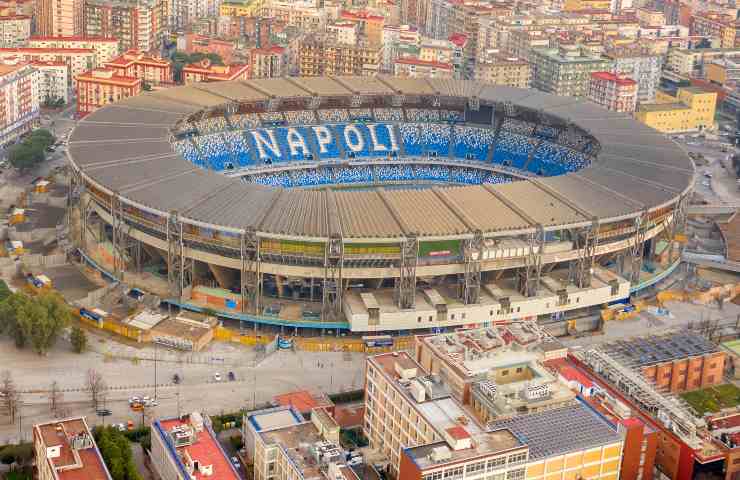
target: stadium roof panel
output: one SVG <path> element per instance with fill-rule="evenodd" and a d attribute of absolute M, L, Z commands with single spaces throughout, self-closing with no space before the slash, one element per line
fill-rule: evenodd
<path fill-rule="evenodd" d="M 215 95 L 238 101 L 257 101 L 266 100 L 268 97 L 261 92 L 256 90 L 241 82 L 202 82 L 197 85 L 197 88 Z"/>
<path fill-rule="evenodd" d="M 180 161 L 177 154 L 171 153 L 164 156 L 152 156 L 126 161 L 117 161 L 113 163 L 103 162 L 87 169 L 89 175 L 105 185 L 116 185 L 115 190 L 124 190 L 174 175 L 197 170 L 194 165 Z"/>
<path fill-rule="evenodd" d="M 514 100 L 517 106 L 538 110 L 546 110 L 549 112 L 552 108 L 556 107 L 560 109 L 567 109 L 568 106 L 579 101 L 573 97 L 561 97 L 555 96 L 542 92 L 533 90 L 530 94 L 525 97 Z M 561 115 L 559 116 L 567 118 L 567 115 Z"/>
<path fill-rule="evenodd" d="M 385 190 L 385 197 L 391 206 L 401 218 L 401 223 L 407 228 L 407 233 L 425 236 L 446 236 L 463 234 L 469 232 L 464 224 L 442 201 L 432 190 L 405 189 L 398 190 Z"/>
<path fill-rule="evenodd" d="M 562 224 L 572 224 L 591 220 L 557 198 L 530 182 L 526 181 L 496 185 L 496 190 L 511 203 L 515 205 L 536 222 L 546 227 Z"/>
<path fill-rule="evenodd" d="M 484 85 L 479 94 L 479 99 L 491 102 L 514 102 L 518 103 L 519 101 L 537 93 L 537 91 L 505 86 Z"/>
<path fill-rule="evenodd" d="M 641 182 L 639 178 L 625 174 L 615 170 L 607 169 L 597 166 L 579 171 L 576 175 L 585 178 L 594 182 L 605 188 L 618 192 L 629 198 L 639 202 L 646 208 L 651 209 L 662 205 L 674 198 L 675 194 L 665 190 L 656 188 L 648 183 Z M 635 213 L 643 209 L 635 209 Z"/>
<path fill-rule="evenodd" d="M 119 125 L 135 125 L 158 126 L 167 127 L 168 129 L 182 117 L 182 112 L 175 112 L 145 108 L 139 108 L 124 105 L 114 104 L 108 108 L 97 110 L 86 117 L 80 122 L 87 125 L 94 124 L 105 124 L 113 128 Z M 142 115 L 146 117 L 145 122 L 142 122 Z"/>
<path fill-rule="evenodd" d="M 279 190 L 255 185 L 250 188 L 245 188 L 241 182 L 233 182 L 216 193 L 193 206 L 187 211 L 182 213 L 195 220 L 205 223 L 213 223 L 239 229 L 245 229 L 251 226 L 257 227 L 269 210 L 273 202 L 279 194 Z"/>
<path fill-rule="evenodd" d="M 639 160 L 628 159 L 623 157 L 605 155 L 600 158 L 599 166 L 615 170 L 638 178 L 645 181 L 652 182 L 656 188 L 660 188 L 677 193 L 681 193 L 688 184 L 693 176 L 693 174 L 685 171 L 671 168 L 667 168 L 647 161 L 643 162 Z"/>
<path fill-rule="evenodd" d="M 672 145 L 664 142 L 662 138 L 650 143 L 637 143 L 650 141 L 643 136 L 638 135 L 630 138 L 621 137 L 621 142 L 613 138 L 604 139 L 598 159 L 598 163 L 607 158 L 618 157 L 652 164 L 670 169 L 681 170 L 686 173 L 693 174 L 693 163 L 686 153 Z M 673 185 L 677 188 L 681 185 Z"/>
<path fill-rule="evenodd" d="M 253 87 L 258 90 L 269 94 L 276 97 L 310 97 L 311 95 L 308 91 L 300 87 L 294 83 L 282 78 L 275 78 L 271 79 L 253 79 L 243 82 L 245 84 Z"/>
<path fill-rule="evenodd" d="M 616 217 L 632 213 L 637 208 L 641 208 L 641 204 L 610 190 L 602 188 L 596 184 L 587 181 L 574 175 L 567 175 L 546 178 L 541 181 L 564 197 L 568 198 L 581 208 L 601 218 Z"/>
<path fill-rule="evenodd" d="M 362 237 L 369 238 L 381 236 L 394 237 L 402 237 L 403 231 L 376 190 L 352 192 L 339 190 L 334 192 L 338 207 L 343 234 L 347 237 L 358 238 Z"/>
<path fill-rule="evenodd" d="M 348 95 L 352 92 L 349 91 L 343 86 L 329 77 L 297 77 L 295 78 L 291 78 L 291 82 L 295 83 L 309 92 L 314 96 Z"/>
<path fill-rule="evenodd" d="M 614 118 L 626 118 L 626 114 L 608 111 L 597 105 L 591 102 L 571 97 L 553 97 L 550 105 L 546 107 L 547 111 L 552 114 L 556 115 L 580 125 L 583 128 L 588 128 L 588 121 L 593 119 Z M 558 99 L 562 101 L 559 104 Z"/>
<path fill-rule="evenodd" d="M 172 145 L 165 139 L 160 139 L 145 141 L 138 139 L 132 139 L 124 141 L 90 142 L 83 143 L 75 142 L 73 136 L 68 149 L 69 154 L 79 166 L 96 165 L 100 163 L 112 163 L 150 156 L 161 156 L 173 153 Z M 113 189 L 118 187 L 114 184 L 107 186 Z"/>
<path fill-rule="evenodd" d="M 269 215 L 262 224 L 262 229 L 278 234 L 289 236 L 298 235 L 313 237 L 324 237 L 328 236 L 325 192 L 318 190 L 293 190 L 277 198 Z"/>
<path fill-rule="evenodd" d="M 404 95 L 434 95 L 436 92 L 426 80 L 422 78 L 410 78 L 381 75 L 379 76 L 380 80 L 386 83 L 397 92 L 399 92 Z"/>
<path fill-rule="evenodd" d="M 478 186 L 472 187 L 451 186 L 442 188 L 466 213 L 484 232 L 494 232 L 529 229 L 531 225 L 526 220 L 483 187 Z"/>
<path fill-rule="evenodd" d="M 196 112 L 201 108 L 197 105 L 188 103 L 184 103 L 176 99 L 170 99 L 159 95 L 160 91 L 150 93 L 145 93 L 129 98 L 108 107 L 131 108 L 141 109 L 143 111 L 161 111 L 173 113 L 179 113 L 183 114 Z M 93 112 L 97 114 L 100 110 Z"/>
<path fill-rule="evenodd" d="M 369 95 L 387 95 L 395 93 L 392 89 L 383 83 L 378 79 L 374 77 L 342 76 L 333 78 L 337 81 L 358 94 Z"/>
<path fill-rule="evenodd" d="M 452 96 L 465 98 L 465 99 L 478 96 L 481 92 L 482 88 L 481 84 L 477 82 L 462 80 L 440 79 L 428 79 L 431 86 L 445 96 Z"/>
<path fill-rule="evenodd" d="M 167 141 L 170 135 L 169 128 L 161 125 L 146 125 L 138 124 L 112 125 L 108 123 L 99 123 L 86 122 L 85 128 L 75 130 L 70 138 L 70 142 L 74 143 L 85 142 L 93 142 L 97 143 L 112 142 L 127 142 L 131 139 L 148 139 L 146 140 L 160 139 Z"/>
<path fill-rule="evenodd" d="M 182 102 L 183 104 L 196 106 L 202 108 L 212 108 L 229 102 L 226 97 L 208 92 L 193 85 L 189 86 L 174 87 L 158 91 L 158 95 L 175 102 Z"/>
<path fill-rule="evenodd" d="M 186 211 L 208 196 L 225 188 L 234 180 L 219 174 L 201 171 L 192 171 L 160 179 L 155 179 L 147 184 L 143 184 L 121 191 L 120 193 L 140 204 L 168 213 L 172 211 Z"/>

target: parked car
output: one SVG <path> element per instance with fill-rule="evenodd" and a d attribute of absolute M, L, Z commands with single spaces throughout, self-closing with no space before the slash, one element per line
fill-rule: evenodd
<path fill-rule="evenodd" d="M 181 382 L 181 378 L 180 378 L 179 374 L 175 373 L 172 378 L 172 382 L 175 384 L 179 384 Z"/>
<path fill-rule="evenodd" d="M 215 373 L 213 377 L 216 382 L 220 382 L 222 379 L 221 374 L 219 373 Z"/>
<path fill-rule="evenodd" d="M 235 375 L 233 371 L 229 371 L 231 372 L 228 372 L 228 377 L 229 381 L 235 381 Z"/>
<path fill-rule="evenodd" d="M 122 423 L 118 423 L 120 424 L 114 425 L 118 430 L 122 432 L 126 431 L 126 426 Z"/>

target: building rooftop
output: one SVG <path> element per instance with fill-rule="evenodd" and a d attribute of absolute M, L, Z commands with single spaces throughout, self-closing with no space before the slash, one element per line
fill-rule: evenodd
<path fill-rule="evenodd" d="M 641 111 L 653 112 L 668 111 L 680 109 L 690 109 L 687 105 L 681 102 L 670 102 L 672 103 L 649 104 L 641 104 L 638 109 Z"/>
<path fill-rule="evenodd" d="M 117 38 L 112 38 L 100 36 L 50 36 L 34 35 L 29 38 L 29 41 L 72 41 L 95 42 L 99 42 L 117 44 L 118 42 Z"/>
<path fill-rule="evenodd" d="M 685 331 L 679 331 L 657 336 L 649 336 L 613 341 L 602 346 L 603 350 L 610 356 L 616 359 L 625 366 L 634 367 L 640 367 L 682 359 L 692 356 L 698 356 L 718 352 L 718 347 L 701 335 Z"/>
<path fill-rule="evenodd" d="M 234 468 L 226 453 L 221 447 L 212 430 L 206 425 L 202 425 L 200 431 L 197 425 L 198 420 L 191 422 L 192 415 L 188 417 L 155 421 L 155 428 L 159 428 L 161 433 L 167 436 L 167 439 L 177 452 L 177 457 L 172 460 L 178 462 L 181 469 L 192 473 L 190 478 L 196 480 L 237 480 L 241 478 Z M 195 435 L 192 443 L 177 447 L 169 436 L 173 429 L 183 427 Z M 189 467 L 190 461 L 197 461 L 200 467 L 211 467 L 211 472 L 199 470 L 193 470 Z M 168 448 L 166 451 L 171 452 Z"/>
<path fill-rule="evenodd" d="M 319 392 L 309 392 L 307 389 L 278 395 L 273 398 L 274 402 L 282 406 L 288 406 L 293 408 L 302 414 L 310 413 L 312 409 L 322 407 L 332 407 L 333 403 L 326 394 Z"/>
<path fill-rule="evenodd" d="M 445 441 L 436 442 L 416 447 L 405 449 L 403 454 L 408 456 L 422 471 L 433 467 L 440 462 L 434 460 L 434 454 L 441 451 L 445 463 L 451 463 L 465 461 L 473 458 L 493 455 L 517 449 L 526 451 L 527 445 L 510 430 L 505 428 L 501 428 L 490 432 L 481 432 L 468 436 L 472 441 L 469 448 L 451 449 Z M 464 431 L 465 427 L 458 427 Z"/>
<path fill-rule="evenodd" d="M 55 471 L 59 480 L 110 480 L 110 476 L 86 423 L 83 417 L 79 417 L 35 425 L 36 438 L 42 443 L 42 447 L 46 452 L 46 459 Z"/>
<path fill-rule="evenodd" d="M 532 414 L 494 421 L 489 424 L 490 429 L 497 429 L 508 428 L 515 435 L 527 443 L 530 450 L 530 460 L 536 460 L 618 442 L 622 439 L 614 426 L 590 407 L 580 402 L 576 404 Z"/>
<path fill-rule="evenodd" d="M 263 441 L 268 445 L 277 444 L 287 455 L 296 469 L 302 473 L 304 479 L 322 478 L 321 467 L 321 463 L 313 451 L 319 443 L 325 442 L 324 438 L 313 423 L 309 422 L 304 422 L 295 425 L 273 430 L 260 432 Z"/>
<path fill-rule="evenodd" d="M 248 415 L 248 420 L 253 427 L 255 431 L 259 432 L 290 427 L 298 425 L 304 421 L 300 412 L 291 407 L 279 407 L 271 409 L 261 410 Z"/>
<path fill-rule="evenodd" d="M 638 84 L 633 79 L 620 76 L 611 72 L 594 72 L 590 74 L 592 78 L 605 81 L 610 81 L 620 85 L 628 86 L 632 86 Z"/>

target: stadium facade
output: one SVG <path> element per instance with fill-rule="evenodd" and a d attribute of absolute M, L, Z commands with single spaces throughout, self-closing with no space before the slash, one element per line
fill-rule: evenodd
<path fill-rule="evenodd" d="M 276 325 L 347 329 L 364 332 L 461 326 L 562 312 L 624 299 L 650 276 L 645 267 L 661 239 L 669 250 L 667 265 L 673 264 L 679 252 L 673 241 L 685 222 L 686 206 L 695 171 L 688 156 L 668 138 L 622 114 L 608 111 L 580 99 L 467 81 L 399 78 L 379 76 L 269 79 L 192 85 L 143 94 L 103 108 L 81 120 L 71 136 L 68 156 L 73 171 L 69 214 L 82 254 L 92 257 L 102 242 L 110 246 L 109 269 L 113 276 L 136 285 L 145 265 L 153 265 L 172 301 L 209 307 L 199 289 L 222 290 L 227 300 L 216 309 L 233 318 Z"/>

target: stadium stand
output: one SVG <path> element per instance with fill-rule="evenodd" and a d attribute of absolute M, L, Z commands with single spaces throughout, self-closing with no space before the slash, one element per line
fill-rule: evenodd
<path fill-rule="evenodd" d="M 525 166 L 534 147 L 532 140 L 526 136 L 509 132 L 505 130 L 500 130 L 496 142 L 493 158 L 493 163 L 516 167 L 522 170 Z"/>
<path fill-rule="evenodd" d="M 254 160 L 251 155 L 251 151 L 243 132 L 239 131 L 227 131 L 222 134 L 225 143 L 232 153 L 232 157 L 235 161 L 238 167 L 248 167 L 254 165 Z"/>
<path fill-rule="evenodd" d="M 349 115 L 346 109 L 327 109 L 325 110 L 317 110 L 317 114 L 320 122 L 323 123 L 338 123 L 345 122 L 349 121 Z"/>
<path fill-rule="evenodd" d="M 358 122 L 367 122 L 372 121 L 372 111 L 368 108 L 361 108 L 357 109 L 353 109 L 349 110 L 349 116 L 351 121 Z"/>
<path fill-rule="evenodd" d="M 396 164 L 384 164 L 376 166 L 376 178 L 380 181 L 408 181 L 416 178 L 412 165 Z"/>
<path fill-rule="evenodd" d="M 375 108 L 374 111 L 374 115 L 375 121 L 382 122 L 403 122 L 403 112 L 401 109 L 393 108 Z"/>
<path fill-rule="evenodd" d="M 457 111 L 453 110 L 440 110 L 440 120 L 444 122 L 453 123 L 459 123 L 464 121 L 464 117 L 462 112 Z"/>
<path fill-rule="evenodd" d="M 537 173 L 538 175 L 549 176 L 559 175 L 577 170 L 585 166 L 586 161 L 583 154 L 566 147 L 548 142 L 542 141 L 538 146 L 530 162 L 527 166 L 527 170 Z"/>
<path fill-rule="evenodd" d="M 227 145 L 222 133 L 215 133 L 209 135 L 201 136 L 193 138 L 194 141 L 203 158 L 206 159 L 212 170 L 219 171 L 227 170 L 227 164 L 231 164 L 233 170 L 233 155 L 231 150 Z"/>
<path fill-rule="evenodd" d="M 288 125 L 294 125 L 298 126 L 305 125 L 311 125 L 316 123 L 316 117 L 314 111 L 310 110 L 299 110 L 297 111 L 288 111 L 284 112 L 285 119 Z"/>
<path fill-rule="evenodd" d="M 448 181 L 450 177 L 450 169 L 448 166 L 438 165 L 418 165 L 414 167 L 416 178 L 423 180 L 434 181 Z"/>
<path fill-rule="evenodd" d="M 418 123 L 407 123 L 399 125 L 399 130 L 401 138 L 401 141 L 404 147 L 406 155 L 411 156 L 418 156 L 422 154 L 423 148 L 419 131 L 421 125 Z"/>
<path fill-rule="evenodd" d="M 534 136 L 541 139 L 552 141 L 556 139 L 558 135 L 559 131 L 555 128 L 551 126 L 545 125 L 538 125 L 533 133 Z"/>
<path fill-rule="evenodd" d="M 373 172 L 371 166 L 356 166 L 354 167 L 335 167 L 331 169 L 332 171 L 334 183 L 342 184 L 361 183 L 373 183 Z"/>
<path fill-rule="evenodd" d="M 505 118 L 502 123 L 501 128 L 503 130 L 521 135 L 528 136 L 532 135 L 535 128 L 535 125 L 529 122 L 511 118 Z"/>
<path fill-rule="evenodd" d="M 451 127 L 446 125 L 436 124 L 430 123 L 432 124 L 424 124 L 420 125 L 420 139 L 425 153 L 438 156 L 448 156 L 449 154 L 451 131 Z"/>
<path fill-rule="evenodd" d="M 439 111 L 437 110 L 421 109 L 412 109 L 406 109 L 406 114 L 408 121 L 413 122 L 439 122 L 440 118 Z"/>
<path fill-rule="evenodd" d="M 219 116 L 217 117 L 212 117 L 198 121 L 194 125 L 200 135 L 206 135 L 210 134 L 224 131 L 228 129 L 228 124 L 224 116 Z"/>
<path fill-rule="evenodd" d="M 489 129 L 463 126 L 456 126 L 454 129 L 454 135 L 453 152 L 455 157 L 459 159 L 486 161 L 489 150 L 493 145 L 495 140 L 495 132 Z"/>
<path fill-rule="evenodd" d="M 230 116 L 230 120 L 233 126 L 237 130 L 244 130 L 248 129 L 257 128 L 261 126 L 259 118 L 256 114 L 238 114 Z"/>
<path fill-rule="evenodd" d="M 202 156 L 196 147 L 192 139 L 185 139 L 174 143 L 174 147 L 176 151 L 180 153 L 186 160 L 192 163 L 192 164 L 201 168 L 208 168 L 205 164 Z"/>

